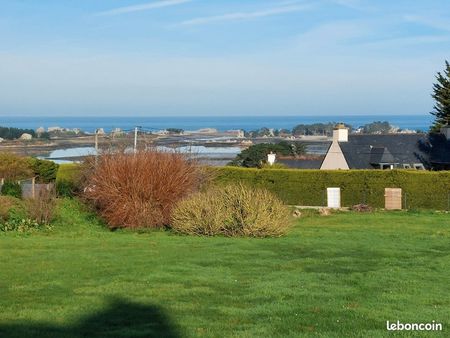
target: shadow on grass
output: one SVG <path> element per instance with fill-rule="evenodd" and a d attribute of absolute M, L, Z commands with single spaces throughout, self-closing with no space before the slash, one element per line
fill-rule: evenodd
<path fill-rule="evenodd" d="M 159 307 L 152 305 L 143 305 L 116 299 L 112 301 L 106 309 L 82 319 L 72 326 L 53 326 L 49 324 L 31 323 L 20 323 L 8 325 L 0 325 L 0 337 L 66 337 L 70 338 L 91 337 L 160 337 L 174 338 L 180 337 L 177 329 L 168 317 Z"/>

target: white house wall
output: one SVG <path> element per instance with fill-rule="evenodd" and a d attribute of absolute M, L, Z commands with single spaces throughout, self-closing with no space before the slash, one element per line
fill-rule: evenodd
<path fill-rule="evenodd" d="M 330 147 L 322 164 L 321 169 L 322 170 L 333 170 L 342 169 L 347 170 L 350 168 L 349 167 L 340 146 L 338 142 L 334 141 L 333 141 Z"/>

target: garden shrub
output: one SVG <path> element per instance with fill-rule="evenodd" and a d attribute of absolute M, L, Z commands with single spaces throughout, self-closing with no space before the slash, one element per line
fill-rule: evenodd
<path fill-rule="evenodd" d="M 0 223 L 4 222 L 9 220 L 12 215 L 13 215 L 23 208 L 21 201 L 19 199 L 9 196 L 0 196 Z"/>
<path fill-rule="evenodd" d="M 11 196 L 17 198 L 21 198 L 22 196 L 22 190 L 21 186 L 18 182 L 7 180 L 6 180 L 2 186 L 1 189 L 1 194 L 7 196 Z"/>
<path fill-rule="evenodd" d="M 27 158 L 15 154 L 9 153 L 0 153 L 0 179 L 2 178 L 8 180 L 18 180 L 33 177 L 33 171 L 31 168 Z"/>
<path fill-rule="evenodd" d="M 0 232 L 29 232 L 37 230 L 46 229 L 51 229 L 50 225 L 45 222 L 40 223 L 39 220 L 33 219 L 29 213 L 25 202 L 16 198 L 8 196 L 0 196 Z"/>
<path fill-rule="evenodd" d="M 125 227 L 133 228 L 138 227 L 161 227 L 169 224 L 171 212 L 174 206 L 178 201 L 199 189 L 205 178 L 204 172 L 194 161 L 188 161 L 185 155 L 179 153 L 150 151 L 143 151 L 135 154 L 129 154 L 124 152 L 103 154 L 85 170 L 86 184 L 84 191 L 84 197 L 94 205 L 100 214 L 112 228 Z"/>
<path fill-rule="evenodd" d="M 47 160 L 43 160 L 35 158 L 29 158 L 29 164 L 34 173 L 38 183 L 46 183 L 55 182 L 59 166 L 55 162 Z"/>
<path fill-rule="evenodd" d="M 45 188 L 39 190 L 36 197 L 25 200 L 25 209 L 27 213 L 28 218 L 36 222 L 41 225 L 46 225 L 50 224 L 54 217 L 55 210 L 56 206 L 56 193 L 54 188 Z"/>
<path fill-rule="evenodd" d="M 289 210 L 276 196 L 265 189 L 251 188 L 240 184 L 235 185 L 229 185 L 219 188 L 215 187 L 196 194 L 180 202 L 174 210 L 172 217 L 172 227 L 176 232 L 193 235 L 203 235 L 207 236 L 220 235 L 232 237 L 237 236 L 260 237 L 274 237 L 283 235 L 288 229 L 291 223 Z"/>

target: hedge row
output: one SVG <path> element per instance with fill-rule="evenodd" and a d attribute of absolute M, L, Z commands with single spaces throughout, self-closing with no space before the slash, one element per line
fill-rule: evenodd
<path fill-rule="evenodd" d="M 409 209 L 423 209 L 450 210 L 450 171 L 442 171 L 438 172 L 405 170 L 362 170 L 334 171 L 312 170 L 282 169 L 262 169 L 227 167 L 220 168 L 210 168 L 214 173 L 214 183 L 219 185 L 239 181 L 254 187 L 263 187 L 275 193 L 286 203 L 292 205 L 302 205 L 319 206 L 326 205 L 326 187 L 341 187 L 342 206 L 350 206 L 361 203 L 380 208 L 384 207 L 384 188 L 403 188 L 404 206 Z M 70 195 L 79 188 L 76 182 L 79 175 L 79 165 L 61 165 L 56 179 L 58 190 L 61 195 Z"/>
<path fill-rule="evenodd" d="M 341 187 L 342 206 L 350 206 L 361 203 L 369 204 L 374 207 L 384 207 L 384 188 L 403 188 L 403 202 L 405 207 L 409 209 L 427 209 L 446 210 L 450 208 L 450 171 L 433 172 L 425 171 L 391 170 L 360 170 L 338 171 L 279 169 L 252 169 L 228 167 L 215 168 L 215 182 L 219 184 L 240 181 L 255 187 L 264 187 L 275 193 L 286 203 L 293 205 L 302 205 L 317 206 L 326 205 L 326 187 Z"/>

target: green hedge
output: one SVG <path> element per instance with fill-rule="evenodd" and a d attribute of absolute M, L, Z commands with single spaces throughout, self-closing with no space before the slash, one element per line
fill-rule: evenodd
<path fill-rule="evenodd" d="M 384 188 L 403 188 L 404 204 L 409 209 L 430 209 L 445 210 L 449 208 L 450 188 L 450 171 L 437 172 L 400 170 L 360 170 L 338 171 L 308 170 L 282 169 L 276 170 L 252 169 L 228 167 L 215 169 L 215 182 L 219 184 L 240 181 L 256 187 L 264 187 L 275 193 L 286 203 L 293 205 L 304 205 L 317 206 L 326 205 L 326 187 L 341 187 L 342 206 L 350 206 L 361 203 L 365 203 L 375 207 L 384 207 Z"/>
<path fill-rule="evenodd" d="M 71 197 L 80 190 L 79 184 L 80 170 L 81 166 L 78 164 L 60 164 L 58 170 L 56 177 L 56 189 L 59 196 Z"/>
<path fill-rule="evenodd" d="M 335 171 L 313 170 L 283 169 L 261 169 L 228 167 L 210 168 L 214 173 L 213 177 L 216 184 L 222 184 L 240 181 L 255 187 L 263 187 L 275 193 L 286 203 L 292 205 L 302 205 L 319 206 L 326 205 L 326 187 L 340 187 L 342 192 L 342 206 L 348 206 L 363 203 L 380 208 L 384 207 L 384 188 L 403 188 L 404 204 L 409 209 L 423 209 L 448 210 L 450 201 L 450 171 L 431 172 L 427 171 L 401 170 L 341 170 Z M 57 177 L 57 184 L 60 190 L 65 187 L 68 195 L 72 194 L 78 188 L 76 183 L 79 176 L 79 164 L 60 165 Z"/>

